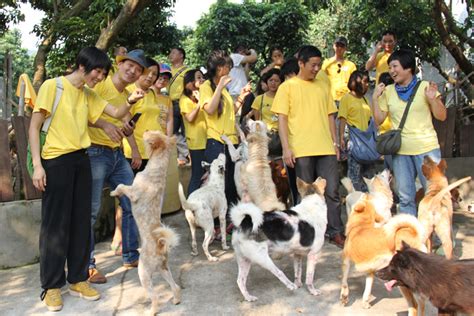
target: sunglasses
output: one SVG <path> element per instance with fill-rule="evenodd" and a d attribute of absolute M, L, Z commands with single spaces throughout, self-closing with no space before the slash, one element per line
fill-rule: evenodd
<path fill-rule="evenodd" d="M 337 73 L 339 74 L 341 72 L 342 66 L 340 63 L 337 64 L 338 68 Z"/>

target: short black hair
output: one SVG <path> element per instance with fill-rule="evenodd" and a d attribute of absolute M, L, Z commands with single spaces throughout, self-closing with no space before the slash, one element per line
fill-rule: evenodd
<path fill-rule="evenodd" d="M 385 30 L 382 34 L 381 38 L 382 37 L 386 35 L 392 35 L 396 41 L 397 38 L 396 33 L 392 30 Z"/>
<path fill-rule="evenodd" d="M 393 79 L 388 72 L 384 72 L 380 74 L 378 81 L 379 83 L 383 83 L 386 86 L 394 83 L 394 81 Z"/>
<path fill-rule="evenodd" d="M 271 69 L 265 73 L 264 74 L 262 77 L 262 81 L 266 83 L 267 83 L 270 78 L 274 75 L 278 75 L 276 76 L 280 77 L 280 81 L 281 79 L 281 74 L 280 70 L 276 68 L 273 68 Z"/>
<path fill-rule="evenodd" d="M 322 56 L 321 52 L 317 47 L 310 45 L 305 45 L 299 48 L 297 55 L 298 61 L 303 61 L 301 62 L 306 63 L 308 62 L 310 58 L 317 57 L 321 58 Z"/>
<path fill-rule="evenodd" d="M 364 77 L 369 78 L 369 74 L 365 71 L 357 70 L 351 73 L 347 86 L 349 90 L 354 92 L 357 96 L 362 97 L 364 94 L 363 87 L 361 82 Z"/>
<path fill-rule="evenodd" d="M 80 64 L 84 67 L 86 75 L 93 70 L 99 68 L 104 69 L 107 75 L 112 65 L 111 61 L 105 52 L 101 50 L 96 47 L 84 47 L 79 53 L 76 58 L 75 66 L 75 70 L 79 69 Z"/>
<path fill-rule="evenodd" d="M 177 50 L 182 54 L 183 58 L 183 62 L 186 58 L 186 54 L 185 50 L 181 47 L 174 47 L 176 48 L 172 48 Z"/>
<path fill-rule="evenodd" d="M 403 48 L 402 48 L 393 52 L 390 56 L 388 60 L 388 64 L 394 60 L 398 60 L 400 63 L 403 69 L 411 69 L 411 73 L 415 76 L 416 68 L 416 59 L 415 54 L 412 50 Z"/>
<path fill-rule="evenodd" d="M 290 57 L 284 62 L 280 70 L 280 74 L 282 81 L 284 81 L 286 76 L 293 74 L 296 75 L 299 73 L 299 69 L 298 62 L 297 58 L 293 57 Z"/>

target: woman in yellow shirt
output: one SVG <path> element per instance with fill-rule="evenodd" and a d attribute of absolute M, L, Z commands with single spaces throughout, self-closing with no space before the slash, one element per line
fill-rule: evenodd
<path fill-rule="evenodd" d="M 226 135 L 234 145 L 238 143 L 238 138 L 235 125 L 235 114 L 240 108 L 245 97 L 249 94 L 251 89 L 249 83 L 244 87 L 234 103 L 226 87 L 232 79 L 229 75 L 230 70 L 233 64 L 231 59 L 227 52 L 220 50 L 216 50 L 211 53 L 207 61 L 208 78 L 200 87 L 200 98 L 199 103 L 205 114 L 207 128 L 206 132 L 207 138 L 205 153 L 205 160 L 210 163 L 217 158 L 220 153 L 226 153 L 226 160 L 225 191 L 228 204 L 236 203 L 238 199 L 234 181 L 234 165 L 231 159 L 227 148 L 221 138 L 221 135 Z"/>
<path fill-rule="evenodd" d="M 203 80 L 203 73 L 198 69 L 191 69 L 184 76 L 184 89 L 179 101 L 179 105 L 185 128 L 186 143 L 187 142 L 191 157 L 191 177 L 188 189 L 188 195 L 199 188 L 201 183 L 201 179 L 204 173 L 201 164 L 204 159 L 204 155 L 207 139 L 206 121 L 204 115 L 204 113 L 199 104 L 199 88 Z"/>
<path fill-rule="evenodd" d="M 369 78 L 367 72 L 358 71 L 354 71 L 350 76 L 348 83 L 348 87 L 350 92 L 343 96 L 340 101 L 338 117 L 339 121 L 339 139 L 341 150 L 345 150 L 348 149 L 344 135 L 346 124 L 348 124 L 362 131 L 366 131 L 371 117 L 371 109 L 365 95 L 368 89 L 368 85 Z M 367 187 L 362 177 L 372 177 L 370 173 L 372 169 L 371 165 L 360 164 L 349 152 L 348 157 L 348 171 L 347 175 L 351 180 L 354 187 L 357 191 L 367 192 Z"/>
<path fill-rule="evenodd" d="M 103 112 L 115 118 L 120 118 L 127 114 L 131 105 L 141 98 L 141 92 L 137 91 L 128 97 L 127 103 L 118 108 L 108 104 L 91 89 L 99 82 L 105 79 L 111 67 L 111 62 L 105 53 L 94 47 L 88 47 L 81 50 L 76 59 L 75 70 L 67 76 L 58 78 L 62 85 L 62 92 L 59 100 L 55 103 L 58 82 L 54 79 L 45 81 L 39 91 L 35 108 L 32 115 L 29 131 L 29 138 L 34 170 L 32 178 L 34 186 L 42 192 L 42 219 L 40 233 L 40 271 L 42 292 L 41 297 L 50 311 L 60 311 L 63 306 L 61 291 L 67 280 L 70 284 L 70 292 L 90 300 L 100 299 L 100 293 L 87 283 L 90 252 L 91 194 L 92 179 L 90 163 L 86 150 L 91 144 L 88 132 L 88 122 L 95 123 Z M 45 143 L 40 150 L 39 134 L 41 126 L 48 116 L 52 116 Z M 64 268 L 67 263 L 67 279 Z M 53 109 L 53 104 L 57 104 L 57 108 Z"/>

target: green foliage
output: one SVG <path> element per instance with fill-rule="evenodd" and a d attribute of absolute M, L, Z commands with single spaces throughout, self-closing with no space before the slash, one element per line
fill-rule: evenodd
<path fill-rule="evenodd" d="M 0 36 L 3 36 L 8 30 L 8 23 L 18 23 L 24 20 L 24 14 L 22 14 L 19 7 L 20 3 L 25 1 L 6 0 L 1 2 L 0 7 Z"/>

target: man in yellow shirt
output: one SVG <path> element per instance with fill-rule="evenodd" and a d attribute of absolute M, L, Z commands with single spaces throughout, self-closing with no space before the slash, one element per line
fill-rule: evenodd
<path fill-rule="evenodd" d="M 357 68 L 355 64 L 345 58 L 345 53 L 347 49 L 347 39 L 341 36 L 336 39 L 333 45 L 333 48 L 335 52 L 334 56 L 328 59 L 323 62 L 322 69 L 327 75 L 331 83 L 331 89 L 332 95 L 337 104 L 345 94 L 349 92 L 349 90 L 347 86 L 351 73 L 355 71 Z"/>
<path fill-rule="evenodd" d="M 384 73 L 389 71 L 388 60 L 394 49 L 396 45 L 397 41 L 396 35 L 393 31 L 387 30 L 382 35 L 382 40 L 378 42 L 376 46 L 374 51 L 366 63 L 366 70 L 370 71 L 375 68 L 376 70 L 376 84 L 378 84 L 380 74 Z"/>
<path fill-rule="evenodd" d="M 171 71 L 172 75 L 168 87 L 168 92 L 173 104 L 173 134 L 177 136 L 178 164 L 183 165 L 189 162 L 189 151 L 185 137 L 185 129 L 179 106 L 179 101 L 184 89 L 183 80 L 184 82 L 184 76 L 188 69 L 184 62 L 186 55 L 185 50 L 179 46 L 171 50 L 168 58 L 171 65 Z"/>
<path fill-rule="evenodd" d="M 337 145 L 335 117 L 337 110 L 333 100 L 328 82 L 316 76 L 321 68 L 321 52 L 316 47 L 307 45 L 301 48 L 298 53 L 298 61 L 299 71 L 296 76 L 284 82 L 277 91 L 271 110 L 279 115 L 279 133 L 282 145 L 284 162 L 290 167 L 296 167 L 296 176 L 307 182 L 313 182 L 319 176 L 327 180 L 325 193 L 328 209 L 328 226 L 326 232 L 329 236 L 331 242 L 342 248 L 344 244 L 343 226 L 340 215 L 340 210 L 338 164 L 339 149 Z"/>
<path fill-rule="evenodd" d="M 128 126 L 124 126 L 121 120 L 102 115 L 93 126 L 89 126 L 89 135 L 91 139 L 91 145 L 87 151 L 90 159 L 92 174 L 92 204 L 91 225 L 94 226 L 97 217 L 101 206 L 101 197 L 104 184 L 108 183 L 113 190 L 119 184 L 131 185 L 134 177 L 131 167 L 125 157 L 121 148 L 121 141 L 124 136 L 124 129 L 129 132 L 134 131 Z M 118 106 L 127 102 L 130 92 L 126 87 L 135 82 L 147 68 L 143 50 L 132 50 L 124 56 L 120 55 L 116 58 L 118 68 L 114 75 L 99 83 L 94 87 L 94 91 L 103 99 L 113 106 Z M 122 256 L 125 267 L 136 267 L 138 263 L 138 230 L 132 214 L 130 200 L 124 196 L 119 198 L 123 212 L 122 223 L 116 223 L 122 226 L 123 237 L 122 244 Z M 91 255 L 89 267 L 91 276 L 96 276 L 89 281 L 98 281 L 95 283 L 105 283 L 106 279 L 97 271 L 93 252 L 94 248 L 94 235 L 92 232 L 91 241 Z"/>

